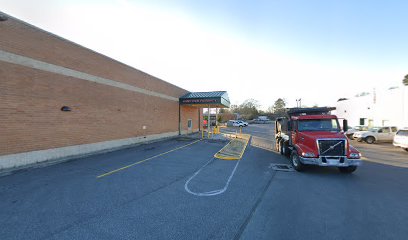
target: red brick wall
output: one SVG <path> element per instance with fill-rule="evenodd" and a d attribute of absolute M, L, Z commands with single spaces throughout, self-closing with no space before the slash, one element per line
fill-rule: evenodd
<path fill-rule="evenodd" d="M 62 39 L 21 22 L 11 18 L 4 22 L 0 22 L 0 49 L 9 52 L 72 69 L 82 72 L 130 84 L 145 89 L 169 95 L 174 97 L 178 97 L 186 93 L 187 91 L 164 81 L 102 55 L 68 41 Z"/>
<path fill-rule="evenodd" d="M 141 136 L 178 131 L 178 102 L 75 78 L 0 61 L 0 155 L 39 150 Z M 89 50 L 29 26 L 11 18 L 5 22 L 0 22 L 0 50 L 28 57 L 101 77 L 110 79 L 178 98 L 188 92 L 187 91 Z M 187 119 L 193 119 L 193 128 L 198 129 L 198 108 L 182 107 L 182 130 L 187 130 Z M 63 112 L 59 109 L 64 105 L 72 107 L 72 112 Z"/>
<path fill-rule="evenodd" d="M 187 131 L 188 129 L 188 119 L 192 119 L 192 125 L 193 129 L 198 130 L 199 126 L 199 118 L 198 113 L 199 115 L 199 109 L 195 108 L 197 107 L 181 106 L 181 116 L 182 130 Z"/>

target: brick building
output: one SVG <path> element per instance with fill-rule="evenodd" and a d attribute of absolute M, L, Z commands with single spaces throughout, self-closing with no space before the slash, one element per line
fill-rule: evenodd
<path fill-rule="evenodd" d="M 0 169 L 13 168 L 38 162 L 61 158 L 67 158 L 125 146 L 141 142 L 179 135 L 199 130 L 200 108 L 196 106 L 179 105 L 179 97 L 186 95 L 188 91 L 100 54 L 14 18 L 0 12 Z M 188 126 L 188 119 L 192 125 Z"/>

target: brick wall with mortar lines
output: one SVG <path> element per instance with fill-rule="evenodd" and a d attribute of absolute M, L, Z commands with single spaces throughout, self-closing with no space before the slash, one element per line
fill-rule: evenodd
<path fill-rule="evenodd" d="M 97 76 L 102 77 L 129 84 L 145 89 L 175 97 L 178 97 L 186 93 L 187 91 L 157 78 L 100 54 L 61 38 L 17 20 L 10 17 L 8 21 L 0 22 L 0 49 L 9 52 L 72 69 Z"/>
<path fill-rule="evenodd" d="M 178 131 L 178 102 L 74 78 L 0 61 L 0 155 L 40 150 L 140 136 Z M 12 19 L 5 22 L 0 22 L 0 50 L 6 51 L 91 74 L 177 97 L 181 96 L 187 91 L 137 70 L 76 45 Z M 193 119 L 193 128 L 198 129 L 198 114 L 196 108 L 182 107 L 182 130 L 187 130 L 187 119 Z M 72 107 L 72 112 L 63 112 L 59 109 L 65 105 Z M 146 125 L 146 129 L 141 128 Z"/>

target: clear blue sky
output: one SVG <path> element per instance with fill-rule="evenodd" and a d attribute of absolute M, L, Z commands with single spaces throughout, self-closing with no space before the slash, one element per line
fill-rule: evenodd
<path fill-rule="evenodd" d="M 243 1 L 229 0 L 221 1 L 217 0 L 193 1 L 180 0 L 166 1 L 150 1 L 159 7 L 180 8 L 189 13 L 210 27 L 214 27 L 219 31 L 229 31 L 237 36 L 250 39 L 257 43 L 267 45 L 279 44 L 284 50 L 330 60 L 330 58 L 355 62 L 360 65 L 362 60 L 367 64 L 372 64 L 380 66 L 387 65 L 402 65 L 407 66 L 408 46 L 408 1 L 398 0 L 306 0 L 293 0 Z"/>
<path fill-rule="evenodd" d="M 258 99 L 265 109 L 279 97 L 285 98 L 292 107 L 296 98 L 302 98 L 304 104 L 333 105 L 338 98 L 352 96 L 360 92 L 400 85 L 404 75 L 408 73 L 408 1 L 346 0 L 316 0 L 224 1 L 152 0 L 54 1 L 48 0 L 28 2 L 21 0 L 0 0 L 2 10 L 26 21 L 126 63 L 132 66 L 192 91 L 228 90 L 233 103 L 239 103 L 248 98 Z M 128 24 L 121 28 L 118 24 Z"/>

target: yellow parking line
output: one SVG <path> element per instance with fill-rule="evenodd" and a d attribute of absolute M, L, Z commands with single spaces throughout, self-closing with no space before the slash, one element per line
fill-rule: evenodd
<path fill-rule="evenodd" d="M 114 170 L 97 176 L 97 178 L 100 178 L 108 176 L 112 174 L 131 167 L 136 165 L 150 160 L 164 155 L 175 151 L 186 147 L 196 143 L 202 140 L 200 139 L 188 144 L 181 146 L 165 152 L 148 158 L 134 163 L 120 168 Z"/>

